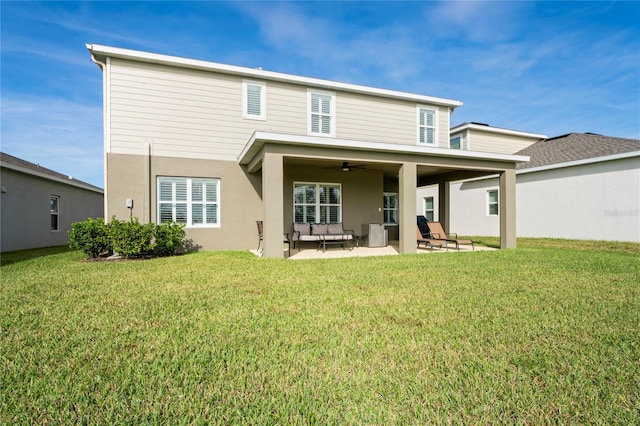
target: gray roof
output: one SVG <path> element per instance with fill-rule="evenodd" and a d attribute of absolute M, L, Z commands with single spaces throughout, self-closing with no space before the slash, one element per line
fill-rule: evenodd
<path fill-rule="evenodd" d="M 640 151 L 640 140 L 605 136 L 589 133 L 572 133 L 551 138 L 537 142 L 515 154 L 530 156 L 530 161 L 526 163 L 521 163 L 517 166 L 518 170 L 582 160 Z"/>
<path fill-rule="evenodd" d="M 102 188 L 93 185 L 64 174 L 55 171 L 41 166 L 2 152 L 0 152 L 0 164 L 3 166 L 7 165 L 16 167 L 7 167 L 10 168 L 18 168 L 24 171 L 43 176 L 52 178 L 54 180 L 65 182 L 75 186 L 82 186 L 99 192 L 103 192 Z"/>

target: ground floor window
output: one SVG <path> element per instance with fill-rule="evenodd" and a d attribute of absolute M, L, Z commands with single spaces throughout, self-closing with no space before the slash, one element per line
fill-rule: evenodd
<path fill-rule="evenodd" d="M 383 217 L 385 225 L 398 225 L 398 193 L 384 193 L 383 197 Z"/>
<path fill-rule="evenodd" d="M 216 227 L 220 225 L 219 203 L 220 185 L 220 179 L 170 177 L 158 177 L 158 223 L 176 222 L 183 223 L 189 227 Z"/>
<path fill-rule="evenodd" d="M 487 192 L 487 215 L 498 215 L 499 213 L 498 194 L 498 190 L 490 190 L 488 191 Z"/>
<path fill-rule="evenodd" d="M 59 231 L 59 204 L 60 198 L 59 196 L 51 195 L 50 198 L 50 227 L 51 231 Z"/>
<path fill-rule="evenodd" d="M 435 221 L 434 216 L 434 197 L 430 196 L 431 197 L 425 197 L 424 200 L 424 215 L 427 220 L 427 221 L 431 222 Z"/>
<path fill-rule="evenodd" d="M 341 184 L 297 182 L 294 185 L 294 223 L 342 223 L 341 195 Z"/>

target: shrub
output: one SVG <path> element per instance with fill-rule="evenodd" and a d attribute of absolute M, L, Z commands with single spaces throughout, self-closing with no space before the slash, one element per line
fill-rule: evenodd
<path fill-rule="evenodd" d="M 122 256 L 126 258 L 138 256 L 152 252 L 154 247 L 153 242 L 156 225 L 153 223 L 141 224 L 137 218 L 134 218 L 129 221 L 121 221 L 113 217 L 110 226 L 110 232 L 113 245 L 113 250 Z"/>
<path fill-rule="evenodd" d="M 170 223 L 165 223 L 156 226 L 155 233 L 155 253 L 159 256 L 171 256 L 175 254 L 177 250 L 184 245 L 185 237 L 186 234 L 184 230 L 185 224 L 172 222 Z"/>
<path fill-rule="evenodd" d="M 109 229 L 109 225 L 105 223 L 104 219 L 100 218 L 89 218 L 82 222 L 76 222 L 71 225 L 71 229 L 68 233 L 69 239 L 69 247 L 73 249 L 77 249 L 81 250 L 92 258 L 96 258 L 111 251 L 112 247 Z"/>

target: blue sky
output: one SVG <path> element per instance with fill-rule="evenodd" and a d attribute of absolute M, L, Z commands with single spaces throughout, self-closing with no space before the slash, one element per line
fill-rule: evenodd
<path fill-rule="evenodd" d="M 2 151 L 103 187 L 102 74 L 91 60 L 84 43 L 93 43 L 263 69 L 453 99 L 465 102 L 452 116 L 451 125 L 472 121 L 553 136 L 571 132 L 591 132 L 620 137 L 640 138 L 640 2 L 203 2 L 0 2 L 1 27 L 1 147 Z"/>

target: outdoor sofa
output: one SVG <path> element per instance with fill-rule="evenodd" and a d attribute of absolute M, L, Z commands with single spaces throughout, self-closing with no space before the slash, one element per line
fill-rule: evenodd
<path fill-rule="evenodd" d="M 326 246 L 331 244 L 342 245 L 343 249 L 346 248 L 352 249 L 355 238 L 355 234 L 353 230 L 345 230 L 342 223 L 323 224 L 301 223 L 294 223 L 293 228 L 292 241 L 294 248 L 297 246 L 299 252 L 301 243 L 306 242 L 311 242 L 318 243 L 318 248 L 322 248 L 324 253 Z"/>

